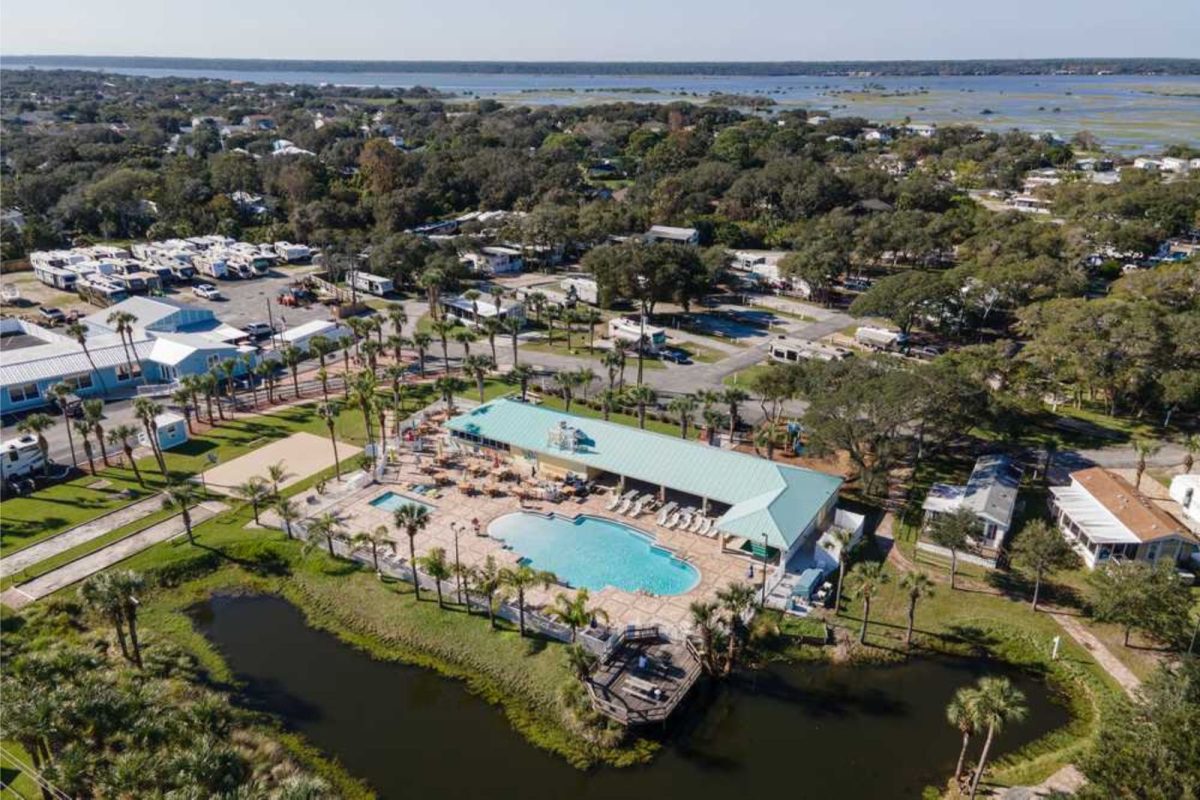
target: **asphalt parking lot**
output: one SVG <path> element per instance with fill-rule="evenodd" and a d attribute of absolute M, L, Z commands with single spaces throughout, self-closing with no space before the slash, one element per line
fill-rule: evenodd
<path fill-rule="evenodd" d="M 265 322 L 269 321 L 268 306 L 276 324 L 291 327 L 313 320 L 332 318 L 328 308 L 320 304 L 314 304 L 306 308 L 289 308 L 279 305 L 276 299 L 279 293 L 299 276 L 309 271 L 310 267 L 275 268 L 267 276 L 244 280 L 225 280 L 193 281 L 213 283 L 223 295 L 221 300 L 207 300 L 194 295 L 190 286 L 172 286 L 165 295 L 178 302 L 213 311 L 221 321 L 238 328 L 253 322 Z"/>

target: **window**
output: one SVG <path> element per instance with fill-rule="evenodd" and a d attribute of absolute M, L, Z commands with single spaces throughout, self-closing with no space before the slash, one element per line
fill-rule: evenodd
<path fill-rule="evenodd" d="M 134 362 L 131 364 L 119 364 L 116 368 L 116 377 L 118 381 L 126 381 L 141 377 L 142 373 L 141 364 Z"/>
<path fill-rule="evenodd" d="M 206 359 L 206 363 L 207 367 L 210 371 L 216 368 L 220 362 L 222 358 L 218 355 L 209 355 Z"/>
<path fill-rule="evenodd" d="M 18 403 L 38 399 L 40 395 L 37 383 L 27 383 L 25 384 L 10 386 L 8 390 L 10 399 L 14 403 Z"/>
<path fill-rule="evenodd" d="M 84 372 L 64 377 L 62 382 L 73 390 L 92 388 L 93 384 L 92 373 Z"/>

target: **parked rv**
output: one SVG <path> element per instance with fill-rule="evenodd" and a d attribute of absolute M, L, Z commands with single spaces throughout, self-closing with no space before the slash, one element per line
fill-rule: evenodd
<path fill-rule="evenodd" d="M 852 355 L 851 351 L 847 349 L 805 340 L 780 339 L 771 342 L 769 348 L 769 354 L 772 360 L 783 363 L 794 363 L 807 360 L 817 360 L 826 362 L 844 360 Z"/>
<path fill-rule="evenodd" d="M 367 292 L 374 295 L 382 296 L 395 290 L 392 279 L 360 271 L 354 271 L 349 274 L 350 283 L 356 290 Z"/>
<path fill-rule="evenodd" d="M 871 349 L 895 351 L 903 350 L 907 344 L 907 336 L 900 332 L 887 329 L 863 326 L 857 329 L 855 333 L 855 340 L 860 344 Z"/>
<path fill-rule="evenodd" d="M 5 482 L 30 475 L 43 469 L 45 464 L 45 458 L 38 444 L 36 437 L 31 434 L 27 434 L 17 438 L 5 441 L 0 446 L 0 478 Z"/>

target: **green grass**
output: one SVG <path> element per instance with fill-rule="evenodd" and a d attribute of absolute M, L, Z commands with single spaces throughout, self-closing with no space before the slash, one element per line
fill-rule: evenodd
<path fill-rule="evenodd" d="M 750 307 L 756 309 L 765 311 L 777 316 L 801 322 L 817 322 L 816 318 L 808 315 L 792 312 L 761 304 L 751 302 Z"/>
<path fill-rule="evenodd" d="M 727 386 L 737 386 L 747 391 L 757 375 L 765 373 L 772 368 L 773 364 L 769 361 L 754 365 L 726 376 L 722 382 Z"/>
<path fill-rule="evenodd" d="M 0 780 L 4 786 L 0 790 L 0 800 L 29 800 L 42 797 L 37 785 L 25 772 L 20 772 L 7 756 L 0 763 Z M 6 754 L 32 768 L 32 762 L 25 750 L 15 742 L 10 740 L 2 740 L 0 744 Z"/>

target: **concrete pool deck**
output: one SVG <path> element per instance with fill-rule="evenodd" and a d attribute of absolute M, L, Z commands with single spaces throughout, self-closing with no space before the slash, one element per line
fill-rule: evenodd
<path fill-rule="evenodd" d="M 394 526 L 392 514 L 370 505 L 371 501 L 391 490 L 433 506 L 429 526 L 415 537 L 418 558 L 435 547 L 444 548 L 450 561 L 454 559 L 454 535 L 451 525 L 460 526 L 459 549 L 461 562 L 475 566 L 491 554 L 502 567 L 516 563 L 522 556 L 486 535 L 489 523 L 498 517 L 518 511 L 552 512 L 569 517 L 585 514 L 616 521 L 651 535 L 659 545 L 667 548 L 699 570 L 700 578 L 695 587 L 682 594 L 664 597 L 609 588 L 591 592 L 592 602 L 607 611 L 612 626 L 656 623 L 683 632 L 690 628 L 689 606 L 692 602 L 714 600 L 718 591 L 739 580 L 758 586 L 762 576 L 756 562 L 752 582 L 746 577 L 751 561 L 747 556 L 720 552 L 719 540 L 663 528 L 655 523 L 655 513 L 646 511 L 636 519 L 613 514 L 604 509 L 611 496 L 593 494 L 581 502 L 572 499 L 559 502 L 519 500 L 511 493 L 517 484 L 500 483 L 506 494 L 494 497 L 483 494 L 466 494 L 453 485 L 441 487 L 438 498 L 412 492 L 411 486 L 431 483 L 430 478 L 419 470 L 413 455 L 405 453 L 398 465 L 392 465 L 385 480 L 335 498 L 318 496 L 312 491 L 296 497 L 307 516 L 329 510 L 339 515 L 348 534 L 386 526 L 400 558 L 408 559 L 408 537 Z M 574 592 L 559 585 L 547 590 L 538 589 L 527 594 L 527 603 L 534 606 L 550 605 L 558 592 Z M 264 513 L 264 523 L 277 525 L 271 512 Z M 480 536 L 472 533 L 474 520 L 479 522 Z"/>

